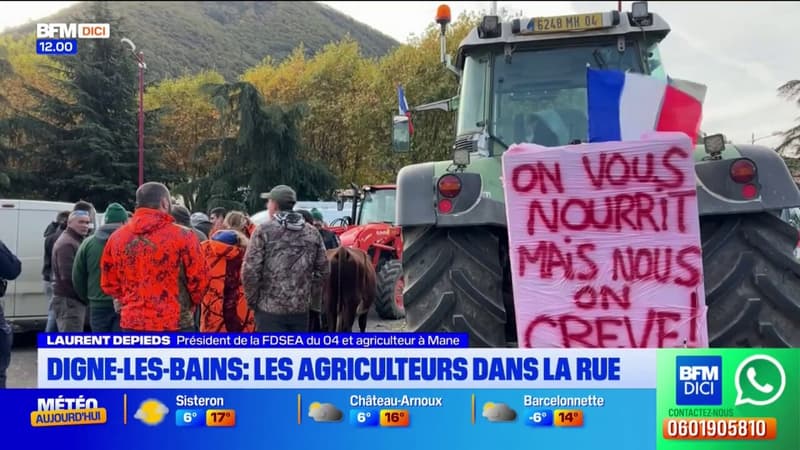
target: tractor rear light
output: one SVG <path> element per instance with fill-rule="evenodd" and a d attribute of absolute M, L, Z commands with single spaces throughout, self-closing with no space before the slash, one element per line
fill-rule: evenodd
<path fill-rule="evenodd" d="M 751 182 L 755 178 L 756 168 L 752 161 L 745 159 L 741 159 L 734 161 L 730 168 L 730 173 L 731 179 L 737 183 L 743 184 Z"/>
<path fill-rule="evenodd" d="M 453 198 L 459 194 L 461 190 L 461 181 L 457 176 L 453 175 L 445 175 L 439 179 L 437 184 L 438 190 L 441 196 L 449 198 Z"/>
<path fill-rule="evenodd" d="M 451 200 L 447 199 L 443 199 L 438 202 L 438 211 L 443 214 L 447 214 L 451 212 L 453 208 L 453 205 Z"/>
<path fill-rule="evenodd" d="M 751 184 L 747 184 L 743 186 L 741 191 L 743 199 L 744 198 L 749 200 L 757 197 L 758 195 L 758 189 L 755 185 Z"/>

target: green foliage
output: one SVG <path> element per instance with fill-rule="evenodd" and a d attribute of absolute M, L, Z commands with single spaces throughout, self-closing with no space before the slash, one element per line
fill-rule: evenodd
<path fill-rule="evenodd" d="M 146 80 L 153 80 L 160 64 L 173 64 L 180 76 L 149 85 L 145 93 L 146 129 L 145 137 L 146 179 L 164 181 L 190 210 L 206 210 L 218 206 L 255 212 L 265 207 L 259 194 L 280 183 L 294 186 L 301 200 L 330 200 L 333 188 L 356 184 L 394 183 L 400 167 L 418 162 L 449 159 L 454 135 L 454 113 L 431 110 L 414 114 L 413 152 L 400 155 L 391 152 L 391 118 L 397 111 L 396 85 L 403 84 L 410 107 L 456 96 L 458 79 L 439 63 L 439 29 L 433 22 L 424 34 L 384 54 L 374 49 L 382 42 L 371 33 L 369 40 L 356 31 L 315 41 L 296 17 L 313 24 L 315 13 L 302 14 L 309 11 L 325 11 L 326 22 L 314 27 L 315 33 L 335 33 L 338 14 L 314 3 L 188 3 L 186 7 L 167 4 L 111 3 L 110 9 L 131 8 L 125 24 L 111 26 L 120 33 L 171 21 L 152 34 L 187 29 L 204 35 L 222 29 L 229 33 L 208 38 L 210 43 L 199 44 L 193 36 L 191 55 L 213 55 L 218 65 L 202 71 L 210 57 L 183 59 L 173 53 L 183 45 L 172 40 L 150 45 L 144 35 L 128 34 L 145 53 L 148 65 Z M 0 165 L 13 160 L 13 170 L 6 171 L 16 197 L 75 200 L 83 197 L 102 204 L 109 198 L 130 204 L 137 174 L 136 65 L 128 50 L 113 38 L 96 47 L 82 46 L 77 58 L 31 58 L 33 39 L 14 40 L 0 35 L 0 48 L 7 48 L 14 82 L 5 115 L 0 101 Z M 284 53 L 247 52 L 248 59 L 229 60 L 230 52 L 204 49 L 225 46 L 230 35 L 250 34 L 235 43 L 242 47 L 254 45 L 260 32 L 270 37 L 270 45 L 286 45 Z M 448 53 L 454 54 L 459 43 L 480 19 L 473 13 L 457 18 L 448 30 Z M 278 27 L 246 25 L 275 14 L 287 20 Z M 207 29 L 187 26 L 200 16 L 217 24 Z M 169 61 L 160 61 L 146 49 L 158 44 L 158 52 L 169 56 Z M 143 25 L 139 15 L 144 9 L 152 21 Z M 243 72 L 238 81 L 226 83 L 226 77 Z M 46 73 L 39 67 L 44 60 L 51 67 Z"/>
<path fill-rule="evenodd" d="M 222 156 L 218 164 L 205 176 L 180 186 L 177 191 L 192 198 L 193 209 L 207 209 L 217 206 L 254 212 L 264 208 L 259 194 L 278 184 L 286 184 L 294 187 L 300 198 L 318 198 L 334 188 L 335 180 L 329 171 L 317 164 L 308 163 L 302 159 L 301 143 L 298 125 L 302 117 L 300 109 L 296 107 L 281 108 L 275 105 L 265 105 L 263 98 L 252 84 L 245 82 L 226 84 L 213 84 L 203 87 L 220 112 L 223 136 L 202 142 L 200 153 L 216 147 Z"/>
<path fill-rule="evenodd" d="M 138 172 L 138 136 L 136 96 L 137 82 L 136 65 L 130 62 L 130 55 L 119 41 L 110 38 L 82 42 L 80 51 L 75 57 L 62 59 L 61 66 L 51 67 L 51 81 L 64 92 L 64 96 L 51 95 L 33 86 L 26 86 L 28 91 L 38 102 L 32 113 L 19 110 L 1 123 L 7 131 L 25 138 L 23 143 L 12 143 L 9 147 L 24 151 L 26 160 L 33 163 L 27 181 L 17 188 L 33 188 L 24 193 L 29 196 L 33 193 L 48 199 L 69 201 L 88 200 L 101 210 L 110 202 L 117 201 L 129 208 L 133 208 Z M 84 18 L 94 23 L 109 23 L 113 29 L 123 29 L 124 24 L 111 14 L 104 3 L 94 3 Z M 150 152 L 148 159 L 153 170 L 150 176 L 160 180 L 169 179 L 168 174 L 159 170 L 157 152 Z M 32 177 L 47 181 L 35 183 Z"/>

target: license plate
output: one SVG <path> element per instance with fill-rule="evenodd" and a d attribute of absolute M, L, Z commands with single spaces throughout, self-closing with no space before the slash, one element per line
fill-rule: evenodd
<path fill-rule="evenodd" d="M 606 27 L 611 24 L 604 24 L 604 15 L 601 13 L 593 14 L 580 14 L 563 16 L 545 17 L 539 17 L 531 18 L 526 28 L 522 32 L 533 33 L 550 33 L 597 29 Z"/>

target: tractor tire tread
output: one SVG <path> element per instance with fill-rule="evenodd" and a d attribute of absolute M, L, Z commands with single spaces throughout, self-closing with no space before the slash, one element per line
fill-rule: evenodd
<path fill-rule="evenodd" d="M 769 213 L 760 214 L 701 217 L 701 229 L 703 236 L 703 261 L 710 346 L 716 347 L 800 347 L 800 285 L 800 262 L 795 259 L 792 252 L 797 243 L 798 233 L 792 226 Z"/>
<path fill-rule="evenodd" d="M 456 332 L 468 334 L 470 347 L 506 347 L 505 327 L 507 314 L 502 295 L 503 272 L 499 257 L 500 238 L 493 230 L 486 228 L 469 229 L 461 228 L 436 229 L 432 228 L 403 227 L 404 241 L 403 263 L 406 277 L 404 299 L 408 329 L 415 332 Z"/>
<path fill-rule="evenodd" d="M 405 310 L 397 305 L 395 298 L 395 288 L 398 280 L 403 277 L 403 266 L 400 260 L 393 259 L 385 262 L 381 268 L 377 275 L 377 294 L 375 302 L 375 309 L 381 319 L 388 320 L 397 320 L 405 317 Z"/>

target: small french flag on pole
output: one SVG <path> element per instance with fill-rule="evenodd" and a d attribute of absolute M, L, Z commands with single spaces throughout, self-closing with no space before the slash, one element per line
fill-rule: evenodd
<path fill-rule="evenodd" d="M 702 106 L 706 93 L 706 86 L 688 81 L 675 79 L 665 80 L 646 75 L 609 70 L 599 70 L 589 68 L 587 74 L 588 120 L 589 138 L 590 142 L 639 140 L 644 133 L 654 131 L 684 132 L 695 145 L 702 118 Z"/>
<path fill-rule="evenodd" d="M 409 133 L 413 135 L 414 130 L 411 118 L 411 111 L 409 110 L 402 86 L 398 84 L 397 89 L 398 100 L 399 106 L 399 114 L 408 117 L 408 121 Z"/>

